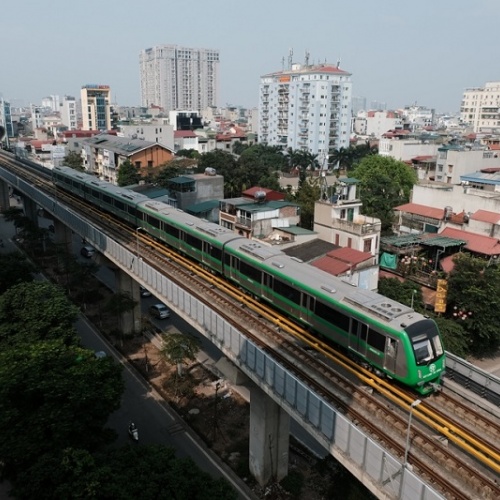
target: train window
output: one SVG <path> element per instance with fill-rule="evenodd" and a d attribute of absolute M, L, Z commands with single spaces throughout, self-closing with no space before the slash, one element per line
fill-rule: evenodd
<path fill-rule="evenodd" d="M 209 246 L 208 253 L 215 259 L 219 261 L 221 261 L 222 257 L 222 250 L 218 248 L 211 246 Z"/>
<path fill-rule="evenodd" d="M 385 336 L 373 330 L 370 330 L 368 337 L 368 344 L 379 351 L 384 352 L 385 350 Z"/>
<path fill-rule="evenodd" d="M 81 182 L 75 181 L 74 180 L 73 185 L 76 189 L 81 190 L 82 186 Z"/>
<path fill-rule="evenodd" d="M 232 265 L 231 264 L 231 255 L 229 253 L 225 252 L 224 257 L 224 264 L 228 266 Z"/>
<path fill-rule="evenodd" d="M 160 221 L 152 216 L 148 215 L 147 214 L 146 222 L 153 227 L 157 229 L 159 229 L 160 225 Z"/>
<path fill-rule="evenodd" d="M 169 224 L 164 223 L 164 230 L 168 235 L 172 236 L 177 239 L 179 239 L 179 229 Z"/>
<path fill-rule="evenodd" d="M 102 198 L 103 202 L 108 204 L 112 204 L 112 200 L 110 196 L 105 194 L 103 194 Z"/>
<path fill-rule="evenodd" d="M 84 185 L 83 188 L 83 192 L 87 194 L 90 193 L 91 193 L 91 189 L 88 186 Z"/>
<path fill-rule="evenodd" d="M 262 275 L 261 271 L 257 269 L 243 261 L 240 261 L 240 272 L 249 278 L 256 282 L 261 283 Z"/>
<path fill-rule="evenodd" d="M 338 327 L 345 331 L 349 331 L 349 317 L 345 315 L 325 304 L 317 300 L 315 310 L 315 314 L 321 318 L 327 321 L 333 325 Z"/>
<path fill-rule="evenodd" d="M 92 195 L 92 197 L 97 198 L 95 199 L 99 199 L 100 198 L 99 193 L 97 190 L 92 189 L 91 191 Z"/>
<path fill-rule="evenodd" d="M 123 211 L 125 211 L 125 206 L 123 202 L 116 200 L 115 201 L 115 207 L 120 210 Z"/>
<path fill-rule="evenodd" d="M 299 290 L 285 283 L 280 280 L 275 278 L 274 280 L 274 284 L 273 288 L 276 293 L 289 300 L 297 304 L 301 304 L 300 303 L 301 294 Z"/>
<path fill-rule="evenodd" d="M 127 212 L 132 216 L 137 218 L 138 217 L 138 213 L 135 207 L 133 206 L 128 205 L 127 208 Z"/>
<path fill-rule="evenodd" d="M 185 233 L 185 242 L 189 245 L 199 250 L 203 249 L 202 248 L 202 240 L 199 239 L 188 233 Z"/>

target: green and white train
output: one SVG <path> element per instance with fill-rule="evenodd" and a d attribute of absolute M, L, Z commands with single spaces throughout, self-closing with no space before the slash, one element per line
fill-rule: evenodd
<path fill-rule="evenodd" d="M 166 204 L 66 167 L 56 167 L 53 171 L 53 180 L 55 184 L 129 223 L 135 228 L 141 227 L 154 237 L 239 285 L 252 294 L 266 301 L 319 334 L 353 353 L 373 369 L 414 389 L 422 395 L 432 392 L 439 384 L 445 368 L 445 353 L 438 328 L 434 321 L 404 305 L 371 291 L 356 288 L 331 275 L 287 255 L 277 249 L 243 237 L 219 225 L 202 220 Z"/>

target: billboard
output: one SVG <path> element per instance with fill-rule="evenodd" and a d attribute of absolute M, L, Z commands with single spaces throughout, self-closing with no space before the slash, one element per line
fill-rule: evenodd
<path fill-rule="evenodd" d="M 440 313 L 446 312 L 447 287 L 447 280 L 443 279 L 437 279 L 437 286 L 435 304 L 434 311 Z"/>

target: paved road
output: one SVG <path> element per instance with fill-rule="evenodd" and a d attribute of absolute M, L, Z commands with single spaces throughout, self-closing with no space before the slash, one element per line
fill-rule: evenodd
<path fill-rule="evenodd" d="M 111 415 L 108 424 L 112 428 L 118 433 L 117 445 L 121 445 L 129 442 L 127 429 L 129 422 L 133 420 L 139 428 L 139 444 L 163 444 L 173 447 L 179 457 L 191 457 L 198 466 L 213 477 L 223 477 L 230 482 L 238 493 L 240 499 L 251 499 L 256 498 L 241 479 L 213 453 L 205 447 L 199 439 L 169 407 L 159 395 L 145 382 L 113 347 L 88 323 L 84 317 L 80 317 L 76 325 L 77 329 L 81 336 L 83 345 L 97 351 L 104 351 L 115 358 L 124 368 L 123 375 L 125 383 L 125 390 L 120 409 Z M 10 252 L 18 249 L 11 240 L 15 234 L 15 228 L 0 216 L 0 237 L 4 242 L 4 246 L 0 248 L 0 252 Z M 0 483 L 0 498 L 5 498 L 9 487 L 6 483 Z M 156 298 L 145 299 L 154 303 Z"/>

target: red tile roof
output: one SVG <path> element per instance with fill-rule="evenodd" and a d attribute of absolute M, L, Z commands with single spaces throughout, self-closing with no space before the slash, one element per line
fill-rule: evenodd
<path fill-rule="evenodd" d="M 331 251 L 326 255 L 328 256 L 344 262 L 355 265 L 370 259 L 372 258 L 372 254 L 368 252 L 364 252 L 354 249 L 346 247 L 341 247 L 343 248 L 338 248 Z"/>
<path fill-rule="evenodd" d="M 497 213 L 484 210 L 478 210 L 472 215 L 471 215 L 470 219 L 493 224 L 498 224 L 500 220 L 500 213 Z"/>
<path fill-rule="evenodd" d="M 338 248 L 330 252 L 325 256 L 311 263 L 314 266 L 324 271 L 336 276 L 343 274 L 352 269 L 355 269 L 358 264 L 372 258 L 372 255 L 368 252 L 363 252 L 350 248 L 344 247 L 346 248 Z"/>
<path fill-rule="evenodd" d="M 447 227 L 438 235 L 466 241 L 467 243 L 464 248 L 472 252 L 485 255 L 500 255 L 500 244 L 498 240 L 494 238 L 449 227 Z"/>
<path fill-rule="evenodd" d="M 285 194 L 267 188 L 263 188 L 256 186 L 248 189 L 242 192 L 242 196 L 249 197 L 253 198 L 256 193 L 260 191 L 266 193 L 266 200 L 271 201 L 280 201 L 285 199 Z"/>
<path fill-rule="evenodd" d="M 409 203 L 394 208 L 399 211 L 436 219 L 441 220 L 444 216 L 444 209 L 440 209 L 423 205 L 413 203 Z"/>
<path fill-rule="evenodd" d="M 333 275 L 338 276 L 345 273 L 350 269 L 350 265 L 338 260 L 325 256 L 311 263 L 315 267 L 321 270 Z"/>
<path fill-rule="evenodd" d="M 500 150 L 500 144 L 490 144 L 489 147 L 490 150 Z"/>
<path fill-rule="evenodd" d="M 430 155 L 420 155 L 422 156 L 417 156 L 413 158 L 412 157 L 412 161 L 417 161 L 417 162 L 421 161 L 436 160 L 436 156 Z"/>
<path fill-rule="evenodd" d="M 174 132 L 174 138 L 196 138 L 197 136 L 193 131 L 189 130 L 177 130 L 175 131 Z"/>

